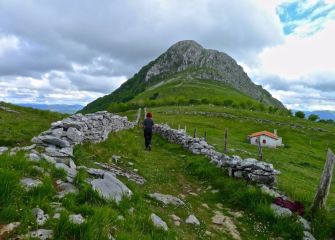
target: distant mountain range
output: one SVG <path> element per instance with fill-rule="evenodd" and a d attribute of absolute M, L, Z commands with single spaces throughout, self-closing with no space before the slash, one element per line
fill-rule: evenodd
<path fill-rule="evenodd" d="M 329 119 L 335 120 L 335 111 L 325 110 L 320 110 L 318 111 L 313 111 L 311 112 L 305 111 L 305 113 L 307 117 L 312 114 L 315 114 L 319 116 L 321 120 L 322 119 L 328 120 Z"/>
<path fill-rule="evenodd" d="M 305 114 L 306 118 L 312 114 L 315 114 L 319 116 L 321 120 L 322 119 L 326 120 L 330 119 L 335 120 L 335 111 L 327 110 L 317 110 L 313 111 L 303 111 Z M 293 114 L 294 113 L 298 111 L 301 111 L 299 110 L 293 110 Z"/>
<path fill-rule="evenodd" d="M 73 105 L 59 104 L 46 104 L 28 103 L 21 103 L 23 104 L 18 104 L 19 106 L 35 108 L 35 109 L 46 110 L 50 110 L 50 111 L 63 113 L 72 114 L 78 111 L 83 108 L 83 106 L 78 104 Z"/>

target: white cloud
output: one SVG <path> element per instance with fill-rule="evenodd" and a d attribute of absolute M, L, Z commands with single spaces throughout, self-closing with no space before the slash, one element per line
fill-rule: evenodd
<path fill-rule="evenodd" d="M 0 34 L 0 57 L 11 51 L 16 50 L 19 48 L 19 39 L 15 36 L 11 35 L 7 36 L 1 36 Z"/>
<path fill-rule="evenodd" d="M 335 71 L 335 63 L 334 59 L 335 53 L 334 43 L 335 41 L 335 21 L 329 21 L 326 25 L 324 29 L 311 36 L 303 38 L 295 35 L 290 35 L 286 37 L 284 44 L 275 47 L 267 48 L 260 54 L 261 64 L 261 68 L 265 73 L 278 75 L 285 78 L 294 80 L 305 76 L 320 72 L 331 72 Z"/>

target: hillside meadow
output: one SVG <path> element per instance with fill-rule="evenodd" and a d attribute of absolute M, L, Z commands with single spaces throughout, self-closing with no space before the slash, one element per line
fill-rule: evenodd
<path fill-rule="evenodd" d="M 274 149 L 268 148 L 263 148 L 263 160 L 273 164 L 281 173 L 278 177 L 278 187 L 293 199 L 303 202 L 308 207 L 311 203 L 325 163 L 326 153 L 328 147 L 335 151 L 335 125 L 311 122 L 293 117 L 282 116 L 254 111 L 242 110 L 206 105 L 189 107 L 185 106 L 180 107 L 172 106 L 168 107 L 148 108 L 148 111 L 153 111 L 155 122 L 166 123 L 175 128 L 186 128 L 189 135 L 193 135 L 195 127 L 197 130 L 197 136 L 203 137 L 206 130 L 207 140 L 210 144 L 215 146 L 217 150 L 223 152 L 224 148 L 224 129 L 228 128 L 228 155 L 238 155 L 245 158 L 258 158 L 258 150 L 257 146 L 250 145 L 247 140 L 247 136 L 252 133 L 264 130 L 271 131 L 277 129 L 279 136 L 283 138 L 284 147 Z M 333 177 L 333 182 L 327 203 L 330 208 L 335 208 L 335 186 Z M 223 116 L 219 113 L 229 114 Z"/>

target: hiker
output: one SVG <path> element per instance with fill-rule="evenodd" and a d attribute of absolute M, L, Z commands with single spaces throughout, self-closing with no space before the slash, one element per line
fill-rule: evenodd
<path fill-rule="evenodd" d="M 152 119 L 152 114 L 153 113 L 149 112 L 146 114 L 146 118 L 143 123 L 144 132 L 145 144 L 146 150 L 152 151 L 151 150 L 151 144 L 152 134 L 152 130 L 154 123 Z"/>

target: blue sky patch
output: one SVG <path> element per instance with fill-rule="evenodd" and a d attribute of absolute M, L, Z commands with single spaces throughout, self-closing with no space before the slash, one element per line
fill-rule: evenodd
<path fill-rule="evenodd" d="M 318 1 L 313 3 L 307 0 L 296 0 L 277 6 L 277 13 L 280 19 L 283 24 L 283 30 L 286 35 L 293 34 L 295 33 L 296 29 L 305 25 L 311 25 L 307 29 L 311 30 L 304 33 L 307 35 L 312 34 L 321 29 L 324 22 L 330 19 L 334 19 L 335 14 L 331 15 L 332 12 L 335 12 L 335 4 L 328 4 L 323 0 Z"/>

